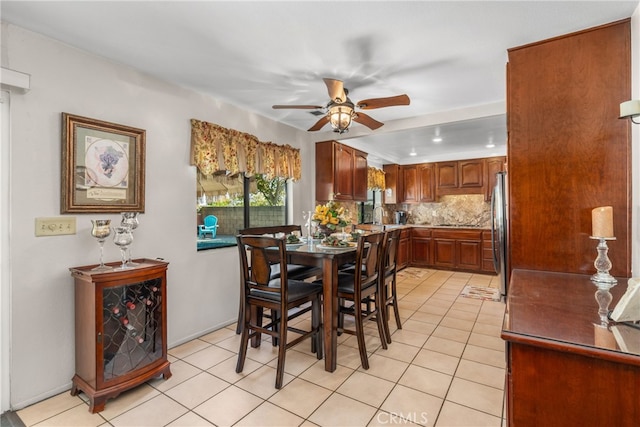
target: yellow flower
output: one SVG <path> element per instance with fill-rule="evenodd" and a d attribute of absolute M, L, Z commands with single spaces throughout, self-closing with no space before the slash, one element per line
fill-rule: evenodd
<path fill-rule="evenodd" d="M 329 202 L 324 205 L 316 205 L 312 219 L 322 225 L 334 230 L 338 227 L 345 227 L 348 223 L 348 213 L 345 208 L 340 206 L 335 202 Z"/>

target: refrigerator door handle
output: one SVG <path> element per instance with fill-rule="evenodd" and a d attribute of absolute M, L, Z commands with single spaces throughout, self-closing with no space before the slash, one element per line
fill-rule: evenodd
<path fill-rule="evenodd" d="M 493 189 L 491 197 L 490 211 L 491 217 L 490 219 L 491 223 L 491 242 L 493 263 L 496 273 L 500 273 L 499 259 L 497 251 L 498 251 L 498 246 L 496 240 L 496 235 L 497 231 L 496 224 L 496 212 L 497 192 L 498 188 L 496 185 Z"/>

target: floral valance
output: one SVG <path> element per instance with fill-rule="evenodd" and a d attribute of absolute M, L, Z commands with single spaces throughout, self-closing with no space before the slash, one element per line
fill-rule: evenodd
<path fill-rule="evenodd" d="M 205 177 L 224 170 L 229 175 L 243 173 L 249 176 L 256 174 L 264 174 L 268 180 L 277 177 L 296 180 L 301 179 L 301 163 L 300 150 L 287 145 L 279 145 L 269 142 L 261 142 L 253 135 L 195 119 L 191 119 L 192 132 L 191 141 L 191 161 Z"/>
<path fill-rule="evenodd" d="M 370 190 L 385 190 L 385 171 L 381 170 L 374 167 L 368 167 L 368 179 L 367 188 Z"/>

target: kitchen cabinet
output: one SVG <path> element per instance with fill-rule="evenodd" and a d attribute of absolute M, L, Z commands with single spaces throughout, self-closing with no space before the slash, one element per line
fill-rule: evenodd
<path fill-rule="evenodd" d="M 482 244 L 482 230 L 438 229 L 432 230 L 433 250 L 433 265 L 437 267 L 458 270 L 481 271 Z"/>
<path fill-rule="evenodd" d="M 640 330 L 626 325 L 611 323 L 602 325 L 594 295 L 596 289 L 588 275 L 515 269 L 512 273 L 501 336 L 506 343 L 506 415 L 509 426 L 637 426 L 640 419 L 640 409 L 638 393 L 640 389 Z M 626 279 L 620 278 L 617 285 L 610 290 L 613 298 L 610 308 L 615 307 L 625 290 Z"/>
<path fill-rule="evenodd" d="M 591 209 L 600 206 L 612 206 L 614 213 L 613 227 L 616 241 L 609 245 L 608 257 L 614 262 L 610 273 L 615 276 L 631 276 L 632 211 L 631 188 L 631 134 L 629 120 L 618 120 L 620 102 L 627 100 L 631 93 L 631 30 L 629 18 L 624 20 L 508 50 L 507 81 L 508 171 L 509 247 L 511 268 L 554 271 L 582 274 L 594 274 L 595 243 L 591 238 Z"/>
<path fill-rule="evenodd" d="M 487 158 L 485 161 L 485 168 L 486 172 L 485 181 L 485 201 L 490 201 L 493 190 L 496 184 L 496 174 L 499 172 L 505 171 L 506 161 L 506 157 L 502 156 L 503 157 L 499 157 Z"/>
<path fill-rule="evenodd" d="M 403 194 L 401 202 L 404 203 L 414 203 L 418 202 L 419 198 L 419 183 L 418 178 L 417 165 L 405 165 L 400 169 L 402 170 L 403 184 Z"/>
<path fill-rule="evenodd" d="M 403 195 L 401 172 L 402 167 L 396 164 L 386 164 L 382 166 L 385 173 L 385 190 L 383 193 L 383 199 L 385 204 L 396 204 L 401 202 Z"/>
<path fill-rule="evenodd" d="M 322 202 L 331 200 L 344 201 L 367 201 L 367 153 L 352 148 L 334 141 L 324 141 L 316 143 L 316 200 Z"/>
<path fill-rule="evenodd" d="M 494 263 L 493 257 L 492 236 L 492 232 L 486 230 L 482 232 L 482 271 L 490 273 L 496 273 Z"/>
<path fill-rule="evenodd" d="M 95 413 L 103 410 L 108 399 L 160 375 L 165 379 L 171 378 L 170 365 L 167 359 L 166 326 L 166 271 L 168 263 L 162 261 L 146 259 L 136 259 L 137 267 L 121 270 L 116 268 L 105 271 L 92 271 L 93 266 L 75 267 L 70 269 L 75 285 L 75 374 L 72 380 L 71 396 L 83 391 L 89 398 L 89 412 Z M 111 267 L 118 267 L 121 263 L 111 263 Z"/>
<path fill-rule="evenodd" d="M 398 266 L 398 269 L 402 269 L 408 266 L 410 260 L 411 248 L 410 242 L 411 234 L 411 228 L 403 228 L 401 232 L 398 247 L 398 258 L 397 262 Z"/>
<path fill-rule="evenodd" d="M 435 164 L 435 171 L 436 191 L 438 195 L 459 194 L 484 194 L 485 171 L 485 159 L 471 159 L 466 160 L 443 162 L 439 162 Z"/>
<path fill-rule="evenodd" d="M 427 202 L 433 202 L 435 199 L 435 179 L 434 181 L 435 173 L 435 165 L 431 163 L 427 163 L 423 164 L 419 164 L 417 167 L 417 173 L 419 185 L 418 197 L 418 201 L 422 203 Z"/>
<path fill-rule="evenodd" d="M 434 181 L 434 164 L 430 163 L 418 164 L 399 166 L 402 184 L 400 193 L 401 197 L 395 203 L 417 203 L 432 202 L 435 200 Z"/>
<path fill-rule="evenodd" d="M 432 238 L 431 240 L 432 230 L 428 228 L 422 228 L 414 227 L 411 231 L 411 252 L 412 256 L 411 261 L 411 266 L 424 267 L 429 267 L 433 265 L 432 248 Z"/>

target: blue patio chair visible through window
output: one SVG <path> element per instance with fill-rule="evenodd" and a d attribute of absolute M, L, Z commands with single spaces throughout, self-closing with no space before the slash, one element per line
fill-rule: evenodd
<path fill-rule="evenodd" d="M 216 236 L 218 225 L 218 220 L 216 216 L 212 215 L 209 215 L 204 218 L 204 225 L 199 225 L 198 238 L 204 238 L 206 234 L 211 234 L 211 238 L 215 238 Z"/>

